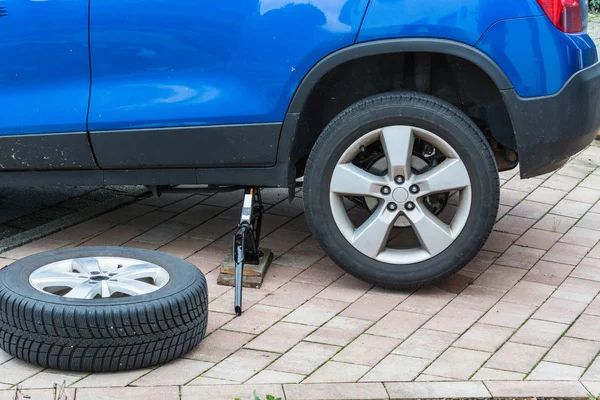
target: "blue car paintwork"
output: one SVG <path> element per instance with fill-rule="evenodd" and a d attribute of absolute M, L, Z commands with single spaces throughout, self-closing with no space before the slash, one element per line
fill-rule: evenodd
<path fill-rule="evenodd" d="M 473 45 L 494 22 L 505 19 L 543 15 L 543 12 L 535 0 L 500 1 L 496 0 L 447 0 L 439 1 L 431 0 L 427 1 L 419 0 L 371 0 L 370 4 L 360 31 L 358 42 L 377 40 L 387 38 L 420 37 L 442 38 L 461 42 Z"/>
<path fill-rule="evenodd" d="M 294 91 L 308 70 L 322 57 L 354 42 L 367 5 L 367 0 L 248 0 L 224 1 L 172 0 L 92 0 L 90 25 L 93 74 L 89 122 L 89 131 L 133 128 L 282 121 Z"/>
<path fill-rule="evenodd" d="M 508 77 L 519 95 L 523 97 L 532 97 L 553 94 L 560 90 L 573 74 L 597 62 L 598 60 L 595 44 L 587 34 L 565 34 L 556 29 L 546 17 L 541 17 L 514 19 L 501 21 L 493 25 L 478 43 L 476 47 L 487 54 L 495 61 Z"/>
<path fill-rule="evenodd" d="M 281 122 L 296 90 L 307 72 L 324 56 L 354 43 L 390 38 L 421 37 L 449 39 L 476 47 L 495 61 L 509 78 L 518 94 L 525 97 L 549 95 L 557 92 L 574 73 L 596 62 L 596 50 L 587 34 L 567 35 L 553 27 L 535 0 L 498 1 L 494 0 L 248 0 L 227 1 L 181 0 L 0 0 L 6 14 L 0 17 L 0 135 L 90 131 L 159 127 L 274 122 Z"/>
<path fill-rule="evenodd" d="M 4 7 L 5 15 L 0 18 L 0 135 L 85 131 L 90 85 L 90 76 L 88 42 L 88 6 L 86 0 L 56 0 L 46 1 L 0 0 L 0 6 Z"/>

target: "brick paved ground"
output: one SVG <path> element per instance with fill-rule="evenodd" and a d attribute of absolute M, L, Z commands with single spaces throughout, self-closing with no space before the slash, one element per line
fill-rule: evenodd
<path fill-rule="evenodd" d="M 502 191 L 499 220 L 485 248 L 464 270 L 442 283 L 412 292 L 390 292 L 375 288 L 347 275 L 324 255 L 307 230 L 299 197 L 289 206 L 282 191 L 266 190 L 265 245 L 273 250 L 276 258 L 261 290 L 245 289 L 245 314 L 239 319 L 232 316 L 232 288 L 216 286 L 217 266 L 223 258 L 238 216 L 240 193 L 211 196 L 167 195 L 157 199 L 147 199 L 0 255 L 1 266 L 39 251 L 79 245 L 120 245 L 160 250 L 187 259 L 206 273 L 210 288 L 209 335 L 195 350 L 178 360 L 154 369 L 112 374 L 80 374 L 45 370 L 14 359 L 0 351 L 0 390 L 0 399 L 13 399 L 17 384 L 33 399 L 54 399 L 53 384 L 64 382 L 66 397 L 79 400 L 100 399 L 248 399 L 254 389 L 262 396 L 268 393 L 290 400 L 311 399 L 373 399 L 435 397 L 585 397 L 587 392 L 600 393 L 600 142 L 596 142 L 557 173 L 522 181 L 512 172 L 501 173 Z"/>

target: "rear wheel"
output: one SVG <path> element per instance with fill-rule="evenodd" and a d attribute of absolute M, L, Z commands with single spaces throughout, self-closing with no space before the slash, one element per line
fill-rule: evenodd
<path fill-rule="evenodd" d="M 482 133 L 466 115 L 452 105 L 430 96 L 408 92 L 378 95 L 359 102 L 342 112 L 324 130 L 311 152 L 305 173 L 305 209 L 309 224 L 316 238 L 330 257 L 346 270 L 361 279 L 383 287 L 400 288 L 419 286 L 451 275 L 470 261 L 486 241 L 496 217 L 499 199 L 499 179 L 492 152 Z"/>

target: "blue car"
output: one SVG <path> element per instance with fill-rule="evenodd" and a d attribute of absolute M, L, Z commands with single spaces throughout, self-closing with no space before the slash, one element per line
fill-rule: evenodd
<path fill-rule="evenodd" d="M 553 172 L 594 139 L 600 126 L 600 69 L 596 47 L 586 32 L 588 6 L 585 0 L 221 0 L 0 0 L 0 186 L 142 184 L 159 193 L 195 184 L 221 191 L 234 188 L 289 188 L 291 197 L 300 185 L 309 228 L 328 255 L 346 271 L 370 283 L 389 288 L 416 287 L 448 276 L 466 265 L 486 242 L 497 215 L 500 194 L 498 172 L 518 168 L 523 179 Z"/>

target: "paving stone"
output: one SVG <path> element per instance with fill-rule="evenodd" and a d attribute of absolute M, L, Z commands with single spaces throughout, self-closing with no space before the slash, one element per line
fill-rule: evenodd
<path fill-rule="evenodd" d="M 567 243 L 574 245 L 585 247 L 587 249 L 594 247 L 600 240 L 600 231 L 598 231 L 576 227 L 574 227 L 569 230 L 569 232 L 560 239 L 560 242 Z"/>
<path fill-rule="evenodd" d="M 535 219 L 526 218 L 517 216 L 510 215 L 506 215 L 499 221 L 495 224 L 494 229 L 495 231 L 502 232 L 510 233 L 520 235 L 529 229 L 532 225 L 536 223 Z"/>
<path fill-rule="evenodd" d="M 362 333 L 374 323 L 372 322 L 353 318 L 349 318 L 340 316 L 336 316 L 324 325 L 308 336 L 305 340 L 308 341 L 341 346 L 345 346 Z"/>
<path fill-rule="evenodd" d="M 543 180 L 538 178 L 526 179 L 522 179 L 517 175 L 508 181 L 503 187 L 503 189 L 507 189 L 516 190 L 529 193 L 534 190 L 543 183 Z"/>
<path fill-rule="evenodd" d="M 193 238 L 214 241 L 224 236 L 236 228 L 238 224 L 238 222 L 234 220 L 230 220 L 222 218 L 212 218 L 190 231 L 185 235 Z"/>
<path fill-rule="evenodd" d="M 401 381 L 410 381 L 417 377 L 427 366 L 430 362 L 429 360 L 392 354 L 385 358 L 365 375 L 360 381 L 365 382 Z"/>
<path fill-rule="evenodd" d="M 545 347 L 551 347 L 561 336 L 567 329 L 569 325 L 554 322 L 529 319 L 515 334 L 511 339 L 512 342 L 527 344 Z"/>
<path fill-rule="evenodd" d="M 600 357 L 596 357 L 594 361 L 589 367 L 581 379 L 585 381 L 585 380 L 596 381 L 600 381 Z"/>
<path fill-rule="evenodd" d="M 600 213 L 589 212 L 584 216 L 580 219 L 576 226 L 581 228 L 593 230 L 600 231 Z M 600 207 L 598 205 L 595 207 Z"/>
<path fill-rule="evenodd" d="M 514 329 L 505 327 L 476 323 L 460 337 L 461 338 L 452 345 L 455 347 L 490 352 L 495 352 L 515 331 Z"/>
<path fill-rule="evenodd" d="M 66 387 L 81 379 L 83 375 L 75 373 L 71 374 L 57 371 L 46 370 L 31 377 L 20 383 L 18 386 L 24 389 L 53 389 L 56 385 Z"/>
<path fill-rule="evenodd" d="M 460 348 L 450 347 L 427 368 L 423 373 L 439 376 L 449 377 L 464 380 L 468 380 L 485 362 L 489 358 L 491 354 L 486 352 Z"/>
<path fill-rule="evenodd" d="M 279 371 L 298 374 L 308 375 L 329 359 L 340 350 L 340 347 L 327 345 L 318 343 L 301 342 L 274 362 L 268 369 Z"/>
<path fill-rule="evenodd" d="M 236 398 L 247 399 L 255 392 L 263 400 L 267 394 L 285 399 L 283 390 L 281 384 L 246 384 L 244 385 L 216 385 L 194 386 L 185 386 L 181 388 L 181 400 L 232 400 Z"/>
<path fill-rule="evenodd" d="M 261 242 L 261 246 L 267 248 L 271 249 L 275 257 L 278 257 L 291 249 L 311 235 L 307 232 L 296 231 L 283 228 L 279 228 L 264 238 Z M 239 212 L 238 217 L 239 219 Z"/>
<path fill-rule="evenodd" d="M 181 258 L 186 258 L 190 256 L 205 247 L 211 244 L 211 242 L 207 240 L 202 240 L 186 236 L 182 236 L 157 249 L 161 252 L 165 253 Z"/>
<path fill-rule="evenodd" d="M 555 174 L 544 182 L 541 186 L 556 189 L 562 190 L 567 192 L 572 190 L 580 183 L 581 179 L 568 176 L 561 175 L 559 174 Z"/>
<path fill-rule="evenodd" d="M 371 321 L 377 321 L 397 306 L 403 299 L 400 297 L 389 296 L 371 293 L 367 293 L 353 303 L 341 313 L 341 316 Z"/>
<path fill-rule="evenodd" d="M 408 337 L 429 319 L 429 316 L 401 311 L 392 311 L 370 328 L 367 333 L 375 335 L 391 337 L 400 339 L 404 339 Z"/>
<path fill-rule="evenodd" d="M 566 324 L 571 324 L 583 311 L 586 307 L 587 303 L 585 303 L 569 300 L 551 297 L 537 310 L 533 316 L 533 318 L 543 320 L 563 323 Z"/>
<path fill-rule="evenodd" d="M 201 374 L 205 371 L 212 367 L 215 364 L 201 361 L 189 360 L 180 358 L 159 367 L 148 374 L 135 381 L 133 384 L 136 386 L 157 386 L 180 385 L 185 384 Z"/>
<path fill-rule="evenodd" d="M 589 304 L 589 306 L 585 309 L 584 313 L 587 314 L 598 316 L 600 316 L 600 296 L 598 296 L 593 302 Z M 2 357 L 0 353 L 0 362 L 1 364 Z"/>
<path fill-rule="evenodd" d="M 463 271 L 471 271 L 481 273 L 484 271 L 497 260 L 500 255 L 499 253 L 482 250 L 463 268 Z"/>
<path fill-rule="evenodd" d="M 515 206 L 526 197 L 528 193 L 509 189 L 503 187 L 500 193 L 500 204 L 503 205 L 513 207 Z"/>
<path fill-rule="evenodd" d="M 570 276 L 574 278 L 579 278 L 583 279 L 596 281 L 600 281 L 600 263 L 598 260 L 590 258 L 585 258 L 579 264 L 573 271 Z"/>
<path fill-rule="evenodd" d="M 501 253 L 507 250 L 519 237 L 518 235 L 507 233 L 492 231 L 487 241 L 483 247 L 483 250 L 496 252 Z"/>
<path fill-rule="evenodd" d="M 120 224 L 156 210 L 156 208 L 152 206 L 146 205 L 139 203 L 129 204 L 115 210 L 99 216 L 95 218 L 97 220 L 116 224 Z"/>
<path fill-rule="evenodd" d="M 437 331 L 425 329 L 419 329 L 414 333 L 392 352 L 396 354 L 432 360 L 436 358 L 448 348 L 459 336 L 459 335 L 453 333 Z"/>
<path fill-rule="evenodd" d="M 195 226 L 189 223 L 180 222 L 173 220 L 169 220 L 147 231 L 140 236 L 136 237 L 136 241 L 162 245 L 166 244 L 187 232 Z"/>
<path fill-rule="evenodd" d="M 211 385 L 237 385 L 240 383 L 222 379 L 212 378 L 205 377 L 201 376 L 188 383 L 188 385 L 196 386 Z"/>
<path fill-rule="evenodd" d="M 127 386 L 134 381 L 145 375 L 151 371 L 150 369 L 138 369 L 136 370 L 119 372 L 109 373 L 95 373 L 88 375 L 88 376 L 72 385 L 72 387 L 80 388 L 87 387 L 91 388 L 96 387 L 100 388 L 105 387 L 123 387 Z"/>
<path fill-rule="evenodd" d="M 594 259 L 599 259 L 600 257 L 600 243 L 599 243 L 586 255 L 589 257 L 596 258 Z"/>
<path fill-rule="evenodd" d="M 505 252 L 502 255 L 496 262 L 496 264 L 523 269 L 530 269 L 544 254 L 546 251 L 532 248 L 513 245 Z"/>
<path fill-rule="evenodd" d="M 581 384 L 587 389 L 590 394 L 599 394 L 600 396 L 600 382 L 598 381 L 581 381 Z"/>
<path fill-rule="evenodd" d="M 337 314 L 349 306 L 350 303 L 341 301 L 318 298 L 314 298 L 297 308 L 284 319 L 284 321 L 315 326 L 320 326 L 332 318 Z"/>
<path fill-rule="evenodd" d="M 586 203 L 572 200 L 562 199 L 549 213 L 575 218 L 581 218 L 591 208 L 591 204 Z"/>
<path fill-rule="evenodd" d="M 438 282 L 432 285 L 447 292 L 454 294 L 459 294 L 470 285 L 472 284 L 474 279 L 470 276 L 464 274 L 460 271 L 443 280 Z"/>
<path fill-rule="evenodd" d="M 282 383 L 298 383 L 302 381 L 305 377 L 305 375 L 288 373 L 276 371 L 267 370 L 263 370 L 249 380 L 248 379 L 247 384 L 265 384 Z"/>
<path fill-rule="evenodd" d="M 339 382 L 341 383 L 354 382 L 358 381 L 361 377 L 369 371 L 370 367 L 360 365 L 344 363 L 333 361 L 329 361 L 317 370 L 306 379 L 304 383 L 330 383 Z"/>
<path fill-rule="evenodd" d="M 290 310 L 281 308 L 261 305 L 259 304 L 243 312 L 242 316 L 234 319 L 225 325 L 223 329 L 254 334 L 258 334 L 270 327 L 287 314 Z"/>
<path fill-rule="evenodd" d="M 245 346 L 247 348 L 278 353 L 282 353 L 287 351 L 298 343 L 311 333 L 315 328 L 311 326 L 282 322 L 278 322 Z"/>
<path fill-rule="evenodd" d="M 295 277 L 292 281 L 302 283 L 315 285 L 319 286 L 323 285 L 328 286 L 345 274 L 345 272 L 330 259 L 326 257 L 320 260 L 310 267 Z"/>
<path fill-rule="evenodd" d="M 441 311 L 428 322 L 424 326 L 424 328 L 429 329 L 461 334 L 465 331 L 483 315 L 483 311 L 470 310 L 452 307 L 448 306 Z"/>
<path fill-rule="evenodd" d="M 70 239 L 66 240 L 55 240 L 49 237 L 45 237 L 47 238 L 40 239 L 34 242 L 26 244 L 9 251 L 2 253 L 2 257 L 18 260 L 29 256 L 35 254 L 46 251 L 55 250 L 64 246 L 70 243 Z"/>
<path fill-rule="evenodd" d="M 0 383 L 9 384 L 16 384 L 38 373 L 44 369 L 43 368 L 14 358 L 0 365 Z"/>
<path fill-rule="evenodd" d="M 510 213 L 512 215 L 529 218 L 538 219 L 547 213 L 552 207 L 552 205 L 530 201 L 528 200 L 524 200 L 514 207 Z"/>
<path fill-rule="evenodd" d="M 229 287 L 222 295 L 211 301 L 212 296 L 209 294 L 209 311 L 234 314 L 233 302 L 234 296 L 234 292 L 233 288 Z M 263 289 L 252 289 L 248 288 L 244 290 L 243 304 L 246 311 L 270 295 L 270 291 Z M 213 284 L 212 280 L 217 278 L 209 278 L 207 275 L 208 287 L 209 292 L 217 285 Z M 218 275 L 219 269 L 210 273 L 209 275 Z"/>
<path fill-rule="evenodd" d="M 585 247 L 563 243 L 556 243 L 542 258 L 542 260 L 547 261 L 555 262 L 572 265 L 577 265 L 583 258 L 590 249 Z"/>
<path fill-rule="evenodd" d="M 385 384 L 388 392 L 393 399 L 436 399 L 459 398 L 487 398 L 491 397 L 483 383 L 479 382 L 397 382 L 390 382 Z"/>
<path fill-rule="evenodd" d="M 456 295 L 433 286 L 429 286 L 417 290 L 405 300 L 396 307 L 397 310 L 428 315 L 434 315 L 447 305 Z"/>
<path fill-rule="evenodd" d="M 523 373 L 527 373 L 532 369 L 548 350 L 547 348 L 511 342 L 507 342 L 501 347 L 499 351 L 494 354 L 485 365 L 486 367 L 496 369 L 519 372 Z"/>
<path fill-rule="evenodd" d="M 241 349 L 203 374 L 203 376 L 213 378 L 222 379 L 239 382 L 243 382 L 247 380 L 252 376 L 263 369 L 277 358 L 278 354 L 253 350 Z"/>
<path fill-rule="evenodd" d="M 308 268 L 325 256 L 324 252 L 313 237 L 309 237 L 289 251 L 281 255 L 277 260 L 278 264 L 290 266 L 297 266 L 303 268 Z"/>
<path fill-rule="evenodd" d="M 544 359 L 548 361 L 564 364 L 572 365 L 586 368 L 590 365 L 596 355 L 600 350 L 600 342 L 567 337 L 562 337 L 557 344 L 552 347 Z"/>
<path fill-rule="evenodd" d="M 543 261 L 539 261 L 527 274 L 522 281 L 533 282 L 554 286 L 559 286 L 569 275 L 573 269 L 573 265 L 567 265 L 553 262 Z"/>
<path fill-rule="evenodd" d="M 202 361 L 212 362 L 214 363 L 219 362 L 243 346 L 256 336 L 245 333 L 222 330 L 218 330 L 202 340 L 198 346 L 185 355 L 186 358 Z"/>
<path fill-rule="evenodd" d="M 531 201 L 553 205 L 557 204 L 568 192 L 563 190 L 554 189 L 545 187 L 539 187 L 532 192 L 527 198 L 527 199 Z"/>
<path fill-rule="evenodd" d="M 14 358 L 11 355 L 7 353 L 2 350 L 0 350 L 0 364 L 2 364 L 12 359 Z"/>
<path fill-rule="evenodd" d="M 144 231 L 141 229 L 125 226 L 116 226 L 96 236 L 89 240 L 84 243 L 85 246 L 117 246 L 122 245 L 143 233 Z"/>
<path fill-rule="evenodd" d="M 234 315 L 226 314 L 215 312 L 209 311 L 206 335 L 208 335 L 220 328 L 228 322 L 234 318 Z"/>
<path fill-rule="evenodd" d="M 474 381 L 510 381 L 523 380 L 527 374 L 508 371 L 506 371 L 488 368 L 482 367 L 484 368 L 479 369 L 475 375 L 469 380 Z"/>
<path fill-rule="evenodd" d="M 324 289 L 322 286 L 312 285 L 296 282 L 288 282 L 262 301 L 261 302 L 262 305 L 274 306 L 279 307 L 292 309 L 298 307 Z"/>
<path fill-rule="evenodd" d="M 542 230 L 536 229 L 530 229 L 518 240 L 516 242 L 517 245 L 539 249 L 544 250 L 548 250 L 561 238 L 562 234 L 555 232 L 550 232 Z"/>
<path fill-rule="evenodd" d="M 374 366 L 393 350 L 402 341 L 399 339 L 363 334 L 356 339 L 333 357 L 333 360 L 369 366 Z"/>
<path fill-rule="evenodd" d="M 584 314 L 582 314 L 566 333 L 566 336 L 571 337 L 600 342 L 600 329 L 597 328 L 600 327 L 600 317 Z"/>
<path fill-rule="evenodd" d="M 575 187 L 566 197 L 566 199 L 571 200 L 577 201 L 590 204 L 595 204 L 600 198 L 600 191 L 595 189 L 588 188 L 582 187 Z"/>
<path fill-rule="evenodd" d="M 531 314 L 536 310 L 535 306 L 501 301 L 491 309 L 478 321 L 486 324 L 516 328 L 520 327 L 524 321 L 528 319 Z"/>
<path fill-rule="evenodd" d="M 499 265 L 493 265 L 485 271 L 474 283 L 474 285 L 497 289 L 509 290 L 525 275 L 526 271 L 518 268 L 506 267 Z"/>
<path fill-rule="evenodd" d="M 328 384 L 308 384 L 294 385 L 288 384 L 284 385 L 286 400 L 378 400 L 388 398 L 387 393 L 382 383 L 332 383 Z"/>
<path fill-rule="evenodd" d="M 449 307 L 463 308 L 472 310 L 485 311 L 489 310 L 494 305 L 505 295 L 507 291 L 488 287 L 484 287 L 474 284 L 469 286 L 452 301 L 449 303 Z M 526 271 L 522 271 L 523 275 Z"/>
<path fill-rule="evenodd" d="M 587 398 L 587 393 L 583 386 L 577 382 L 558 382 L 536 381 L 491 381 L 485 383 L 493 397 L 502 398 L 520 398 L 525 397 L 529 398 L 533 397 L 548 398 Z"/>
<path fill-rule="evenodd" d="M 529 305 L 538 307 L 554 292 L 555 288 L 554 286 L 547 285 L 539 283 L 521 281 L 515 285 L 515 287 L 509 291 L 503 299 L 503 301 L 521 304 L 522 305 Z"/>
<path fill-rule="evenodd" d="M 260 289 L 270 292 L 273 292 L 281 287 L 287 283 L 304 270 L 299 267 L 288 266 L 284 266 L 274 263 L 272 263 L 268 268 L 264 277 L 263 282 Z"/>
<path fill-rule="evenodd" d="M 551 297 L 590 303 L 600 291 L 600 282 L 569 277 L 560 285 Z"/>
<path fill-rule="evenodd" d="M 536 223 L 532 228 L 542 230 L 558 233 L 565 233 L 577 222 L 576 218 L 569 217 L 551 214 L 547 214 Z"/>
<path fill-rule="evenodd" d="M 142 215 L 127 222 L 123 226 L 144 230 L 148 230 L 158 225 L 163 222 L 168 220 L 176 216 L 178 214 L 174 213 L 161 211 L 154 211 L 143 215 Z"/>
<path fill-rule="evenodd" d="M 77 400 L 121 400 L 125 399 L 130 400 L 179 400 L 179 389 L 176 385 L 169 387 L 142 387 L 110 388 L 83 388 L 77 389 Z"/>
<path fill-rule="evenodd" d="M 594 168 L 582 166 L 583 165 L 577 165 L 570 163 L 566 165 L 556 173 L 560 175 L 570 176 L 576 178 L 580 178 L 582 179 L 588 176 L 594 169 Z"/>
<path fill-rule="evenodd" d="M 456 379 L 452 378 L 444 377 L 440 377 L 432 375 L 430 375 L 422 373 L 413 381 L 416 382 L 450 382 L 457 381 Z"/>
<path fill-rule="evenodd" d="M 348 274 L 346 274 L 317 295 L 317 297 L 333 300 L 348 302 L 353 302 L 365 294 L 372 286 L 372 285 L 362 281 Z"/>

